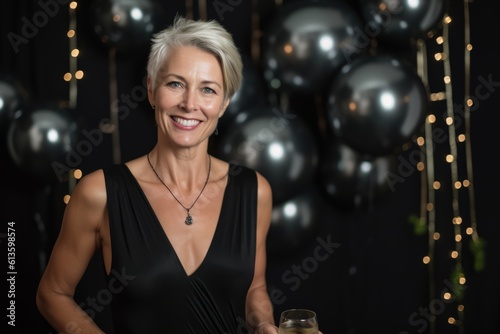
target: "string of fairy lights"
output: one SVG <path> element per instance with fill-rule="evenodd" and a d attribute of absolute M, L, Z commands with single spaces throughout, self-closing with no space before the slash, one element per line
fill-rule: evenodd
<path fill-rule="evenodd" d="M 457 136 L 457 131 L 453 106 L 453 90 L 450 57 L 449 28 L 452 21 L 450 16 L 444 17 L 443 32 L 443 41 L 442 39 L 443 50 L 442 54 L 436 54 L 435 58 L 439 61 L 443 60 L 444 74 L 443 80 L 445 84 L 446 106 L 446 123 L 448 127 L 448 140 L 450 152 L 446 155 L 445 160 L 450 165 L 451 178 L 452 208 L 453 216 L 452 221 L 454 233 L 455 247 L 450 253 L 450 257 L 455 260 L 455 265 L 452 276 L 458 276 L 452 278 L 452 283 L 459 288 L 456 292 L 459 301 L 457 309 L 457 318 L 451 317 L 447 320 L 449 324 L 458 325 L 460 334 L 464 331 L 463 326 L 463 320 L 464 306 L 461 302 L 462 299 L 463 287 L 466 281 L 463 266 L 462 256 L 463 246 L 463 239 L 461 226 L 463 221 L 461 215 L 459 199 L 459 190 L 463 184 L 459 179 L 458 174 L 458 154 L 457 141 L 461 140 Z M 440 38 L 438 42 L 442 42 Z M 458 284 L 454 283 L 458 280 Z"/>
<path fill-rule="evenodd" d="M 77 105 L 78 89 L 78 80 L 81 80 L 84 76 L 84 72 L 78 68 L 78 57 L 80 54 L 77 44 L 77 17 L 76 12 L 78 5 L 78 1 L 71 1 L 69 4 L 69 27 L 66 35 L 68 39 L 69 51 L 69 71 L 63 75 L 63 80 L 69 83 L 69 94 L 68 107 L 73 110 L 75 110 Z M 68 193 L 63 198 L 64 203 L 68 203 L 70 199 L 71 195 L 70 195 L 75 187 L 78 180 L 82 177 L 83 173 L 80 169 L 72 169 L 68 175 Z"/>
<path fill-rule="evenodd" d="M 449 253 L 449 257 L 452 262 L 452 268 L 449 281 L 454 289 L 442 291 L 443 295 L 439 297 L 448 302 L 455 301 L 456 309 L 455 315 L 447 317 L 447 323 L 452 326 L 456 326 L 461 334 L 465 332 L 464 321 L 465 317 L 464 292 L 467 281 L 463 263 L 464 237 L 470 236 L 470 248 L 474 256 L 474 270 L 479 271 L 484 267 L 484 244 L 478 234 L 477 229 L 473 183 L 470 123 L 470 111 L 473 104 L 473 100 L 470 95 L 470 62 L 472 47 L 470 36 L 469 0 L 464 0 L 464 81 L 464 133 L 457 133 L 459 129 L 454 109 L 453 92 L 453 86 L 450 51 L 450 26 L 453 20 L 449 14 L 445 14 L 442 23 L 442 30 L 439 36 L 429 36 L 431 41 L 441 50 L 433 55 L 434 60 L 443 65 L 443 77 L 444 91 L 429 94 L 432 102 L 445 101 L 445 122 L 448 134 L 448 144 L 449 152 L 443 157 L 437 155 L 433 134 L 438 118 L 432 113 L 427 116 L 424 128 L 424 136 L 417 138 L 417 144 L 424 150 L 423 160 L 416 166 L 421 173 L 421 202 L 420 225 L 427 227 L 428 243 L 428 253 L 423 258 L 423 263 L 428 266 L 429 288 L 429 300 L 437 299 L 435 277 L 436 265 L 435 261 L 437 244 L 441 239 L 441 233 L 437 230 L 436 213 L 436 206 L 442 203 L 436 203 L 437 194 L 442 188 L 442 182 L 436 176 L 436 165 L 442 163 L 447 164 L 450 171 L 451 203 L 453 238 L 453 247 Z M 417 70 L 424 83 L 429 86 L 427 56 L 428 52 L 426 44 L 422 39 L 416 42 L 417 50 Z M 468 194 L 469 219 L 462 217 L 461 198 Z M 461 180 L 459 170 L 463 166 L 458 164 L 464 157 L 458 153 L 462 147 L 465 152 L 465 158 L 466 178 Z M 432 317 L 430 321 L 430 334 L 436 333 L 436 318 Z M 463 189 L 467 189 L 468 193 L 464 195 Z"/>

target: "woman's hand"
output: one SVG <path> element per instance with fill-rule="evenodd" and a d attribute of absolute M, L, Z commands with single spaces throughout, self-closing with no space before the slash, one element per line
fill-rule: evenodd
<path fill-rule="evenodd" d="M 278 334 L 278 327 L 270 323 L 260 323 L 255 329 L 253 333 L 254 334 Z"/>

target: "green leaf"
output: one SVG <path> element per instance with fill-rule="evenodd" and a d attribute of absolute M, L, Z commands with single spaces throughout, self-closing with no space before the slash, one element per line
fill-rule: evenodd
<path fill-rule="evenodd" d="M 457 264 L 452 271 L 450 280 L 457 298 L 457 300 L 461 301 L 462 300 L 464 296 L 465 286 L 462 284 L 460 284 L 460 278 L 465 277 L 463 270 L 461 265 Z"/>
<path fill-rule="evenodd" d="M 474 257 L 474 269 L 478 272 L 482 271 L 485 267 L 486 263 L 486 252 L 485 250 L 486 246 L 486 242 L 484 239 L 477 237 L 479 238 L 472 239 L 469 245 L 471 251 Z"/>
<path fill-rule="evenodd" d="M 419 217 L 415 215 L 410 215 L 408 219 L 409 223 L 413 225 L 413 231 L 415 235 L 420 236 L 424 235 L 425 234 L 427 230 L 427 226 L 426 221 L 424 218 Z"/>

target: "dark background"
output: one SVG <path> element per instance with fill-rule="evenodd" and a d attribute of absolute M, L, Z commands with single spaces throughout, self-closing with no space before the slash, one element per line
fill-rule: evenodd
<path fill-rule="evenodd" d="M 318 200 L 322 207 L 312 228 L 304 232 L 304 240 L 299 246 L 288 249 L 281 242 L 279 226 L 270 242 L 268 281 L 277 317 L 282 310 L 296 306 L 316 310 L 324 334 L 349 333 L 430 333 L 430 323 L 424 310 L 434 309 L 436 317 L 436 333 L 500 333 L 500 280 L 499 252 L 496 238 L 500 232 L 500 220 L 497 213 L 499 180 L 495 156 L 499 150 L 497 105 L 500 96 L 495 85 L 489 95 L 471 115 L 471 136 L 478 231 L 487 244 L 485 270 L 478 272 L 473 271 L 470 251 L 465 246 L 463 261 L 467 277 L 464 304 L 465 322 L 463 326 L 448 325 L 448 317 L 456 317 L 457 302 L 440 303 L 440 291 L 450 288 L 446 285 L 453 262 L 448 255 L 453 248 L 451 217 L 451 195 L 443 189 L 449 189 L 449 165 L 436 162 L 436 174 L 441 176 L 444 185 L 436 200 L 438 206 L 437 227 L 442 236 L 436 247 L 435 274 L 431 278 L 421 258 L 428 252 L 427 235 L 417 236 L 408 222 L 410 216 L 420 215 L 420 172 L 410 173 L 390 194 L 370 201 L 360 208 L 337 204 L 325 194 Z M 16 328 L 6 327 L 9 333 L 53 333 L 49 325 L 42 319 L 35 306 L 35 293 L 38 281 L 57 233 L 64 208 L 62 198 L 70 189 L 68 183 L 35 177 L 15 164 L 7 148 L 6 126 L 2 130 L 0 189 L 2 251 L 7 254 L 5 234 L 9 220 L 16 222 Z M 69 20 L 66 4 L 16 53 L 7 38 L 9 32 L 21 33 L 23 16 L 29 19 L 42 8 L 37 1 L 6 1 L 0 3 L 1 23 L 0 73 L 12 75 L 21 82 L 28 105 L 68 100 L 68 84 L 61 78 L 68 70 L 68 41 L 65 35 Z M 98 129 L 100 120 L 109 116 L 109 62 L 107 49 L 98 39 L 93 31 L 88 2 L 80 1 L 78 9 L 78 67 L 86 73 L 78 83 L 78 101 L 76 111 L 85 130 Z M 480 78 L 491 77 L 494 82 L 500 81 L 497 46 L 498 24 L 495 12 L 486 1 L 471 2 L 471 38 L 474 48 L 471 58 L 471 91 L 481 84 Z M 122 162 L 143 155 L 154 145 L 155 135 L 152 111 L 144 99 L 120 124 Z M 252 1 L 243 1 L 232 7 L 220 21 L 233 35 L 243 55 L 250 57 L 252 50 Z M 451 26 L 451 55 L 454 77 L 456 101 L 463 100 L 463 2 L 451 0 L 449 9 L 454 22 Z M 117 57 L 118 91 L 127 93 L 143 83 L 148 49 Z M 107 135 L 78 166 L 85 174 L 113 163 L 111 135 Z M 290 98 L 290 111 L 304 117 L 315 134 L 320 132 L 321 120 L 316 119 L 316 100 L 312 96 L 296 94 Z M 95 258 L 75 297 L 82 302 L 89 296 L 96 296 L 104 285 L 99 258 Z M 264 30 L 276 15 L 277 7 L 273 1 L 260 1 L 258 8 L 260 30 Z M 186 14 L 184 1 L 163 1 L 167 26 L 177 13 Z M 314 258 L 321 239 L 335 244 L 335 250 L 325 258 Z M 414 62 L 415 50 L 403 43 L 390 49 Z M 107 318 L 109 310 L 96 311 L 95 319 L 105 330 L 112 330 Z M 430 83 L 439 87 L 442 74 L 430 68 Z M 208 18 L 219 19 L 212 1 L 208 1 Z M 444 103 L 436 103 L 431 106 L 436 115 L 444 113 Z M 310 186 L 321 188 L 322 178 L 315 174 Z M 273 101 L 277 97 L 263 86 L 268 100 Z M 448 149 L 445 143 L 435 147 L 438 153 Z M 428 295 L 431 284 L 438 293 L 432 298 Z M 193 17 L 197 18 L 197 2 L 194 0 Z M 466 218 L 470 208 L 466 205 L 461 208 Z M 256 62 L 255 67 L 261 70 L 262 64 Z M 409 154 L 414 146 L 400 156 Z M 319 146 L 323 138 L 318 135 Z"/>

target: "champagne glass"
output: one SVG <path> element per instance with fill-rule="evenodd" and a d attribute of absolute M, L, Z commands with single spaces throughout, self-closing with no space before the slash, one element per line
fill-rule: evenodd
<path fill-rule="evenodd" d="M 282 312 L 280 317 L 279 324 L 279 334 L 318 334 L 318 323 L 316 314 L 314 311 L 306 309 L 290 309 Z"/>

